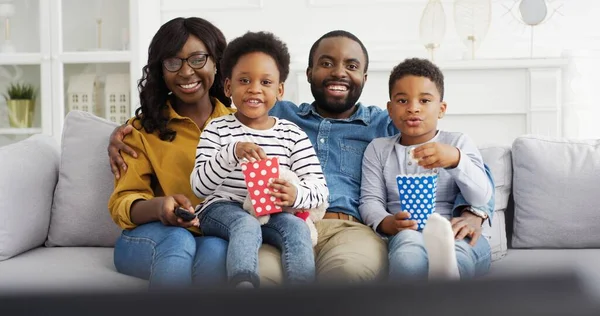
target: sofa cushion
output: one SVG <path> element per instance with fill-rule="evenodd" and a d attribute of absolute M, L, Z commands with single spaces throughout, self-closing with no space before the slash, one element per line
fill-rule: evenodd
<path fill-rule="evenodd" d="M 495 261 L 500 259 L 506 255 L 507 251 L 507 240 L 506 236 L 505 211 L 507 207 L 512 185 L 512 165 L 510 148 L 506 146 L 481 146 L 479 149 L 486 164 L 490 169 L 495 183 L 495 210 L 491 225 L 486 221 L 483 225 L 483 235 L 487 237 L 491 247 L 492 253 L 492 260 Z"/>
<path fill-rule="evenodd" d="M 106 290 L 147 289 L 148 281 L 118 273 L 115 269 L 113 262 L 113 248 L 89 247 L 60 247 L 52 248 L 40 247 L 0 263 L 0 292 L 29 291 L 33 290 L 45 292 L 49 290 L 58 291 L 63 290 L 68 291 L 79 290 Z"/>
<path fill-rule="evenodd" d="M 600 140 L 570 140 L 526 135 L 518 138 L 514 141 L 512 150 L 514 174 L 513 183 L 513 191 L 515 206 L 512 246 L 516 248 L 577 248 L 600 247 L 600 201 L 597 196 L 600 191 Z"/>
<path fill-rule="evenodd" d="M 0 261 L 7 259 L 43 244 L 47 236 L 54 190 L 57 182 L 59 162 L 60 158 L 58 145 L 54 139 L 49 136 L 41 135 L 34 135 L 26 140 L 6 146 L 0 148 Z"/>
<path fill-rule="evenodd" d="M 86 112 L 78 111 L 70 111 L 65 119 L 61 148 L 61 159 L 58 182 L 56 187 L 48 237 L 46 246 L 113 246 L 120 233 L 119 227 L 112 221 L 108 209 L 107 204 L 114 187 L 114 180 L 110 169 L 107 148 L 110 134 L 118 124 L 113 123 Z"/>
<path fill-rule="evenodd" d="M 511 149 L 507 146 L 487 146 L 483 147 L 478 147 L 481 153 L 484 161 L 491 171 L 495 182 L 495 210 L 503 210 L 507 208 L 508 202 L 512 187 L 512 178 L 513 174 L 511 156 Z"/>

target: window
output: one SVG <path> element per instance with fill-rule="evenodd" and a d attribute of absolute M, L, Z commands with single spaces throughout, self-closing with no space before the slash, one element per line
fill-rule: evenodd
<path fill-rule="evenodd" d="M 83 105 L 82 108 L 82 110 L 88 112 L 88 106 L 87 105 Z"/>
<path fill-rule="evenodd" d="M 78 101 L 78 95 L 74 94 L 73 94 L 72 98 L 72 102 L 77 103 Z"/>
<path fill-rule="evenodd" d="M 82 102 L 86 103 L 87 101 L 88 103 L 88 96 L 87 95 L 83 95 L 82 98 Z"/>
<path fill-rule="evenodd" d="M 121 94 L 120 97 L 120 102 L 126 102 L 126 98 L 125 94 Z"/>
<path fill-rule="evenodd" d="M 116 98 L 114 94 L 111 94 L 109 100 L 110 98 L 110 102 L 112 103 L 116 102 Z"/>
<path fill-rule="evenodd" d="M 120 113 L 125 114 L 126 114 L 126 107 L 125 105 L 121 105 L 120 108 Z"/>
<path fill-rule="evenodd" d="M 110 113 L 112 114 L 116 113 L 116 107 L 115 105 L 111 105 L 110 108 Z"/>

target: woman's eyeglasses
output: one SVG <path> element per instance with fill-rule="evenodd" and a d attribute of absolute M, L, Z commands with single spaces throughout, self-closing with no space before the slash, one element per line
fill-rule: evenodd
<path fill-rule="evenodd" d="M 200 54 L 195 54 L 184 59 L 183 58 L 173 57 L 163 60 L 162 64 L 165 69 L 170 72 L 175 72 L 179 71 L 182 67 L 184 61 L 187 62 L 190 67 L 194 69 L 200 69 L 204 67 L 207 62 L 209 54 L 207 53 L 198 53 Z"/>

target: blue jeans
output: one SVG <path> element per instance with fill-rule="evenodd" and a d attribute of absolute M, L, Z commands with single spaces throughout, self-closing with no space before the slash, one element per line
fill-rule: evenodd
<path fill-rule="evenodd" d="M 309 283 L 315 280 L 315 264 L 312 244 L 308 227 L 304 221 L 292 214 L 283 212 L 271 215 L 269 222 L 261 226 L 258 220 L 244 210 L 239 202 L 215 202 L 206 207 L 200 215 L 200 227 L 204 234 L 220 237 L 229 241 L 227 256 L 227 277 L 232 285 L 245 281 L 249 281 L 257 288 L 260 284 L 258 269 L 258 251 L 264 237 L 265 242 L 278 248 L 282 253 L 281 257 L 284 274 L 287 282 L 291 284 Z"/>
<path fill-rule="evenodd" d="M 177 287 L 183 287 L 192 285 L 199 286 L 213 286 L 226 283 L 226 274 L 225 267 L 227 247 L 227 241 L 216 237 L 195 237 L 191 232 L 184 228 L 164 225 L 160 222 L 152 222 L 137 227 L 131 230 L 124 230 L 116 243 L 114 251 L 114 263 L 118 272 L 150 281 L 150 288 Z"/>
<path fill-rule="evenodd" d="M 389 274 L 391 280 L 427 279 L 428 275 L 428 256 L 424 244 L 422 233 L 417 231 L 406 229 L 389 238 L 388 250 L 389 264 Z M 491 264 L 491 249 L 487 239 L 481 235 L 474 247 L 469 245 L 470 239 L 466 238 L 455 242 L 455 248 L 458 266 L 461 279 L 469 279 L 480 276 L 488 272 Z"/>

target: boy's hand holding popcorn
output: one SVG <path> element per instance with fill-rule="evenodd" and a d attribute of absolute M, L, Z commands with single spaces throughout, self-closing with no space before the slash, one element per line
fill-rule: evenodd
<path fill-rule="evenodd" d="M 419 165 L 426 169 L 441 168 L 455 168 L 458 164 L 460 160 L 460 151 L 454 146 L 436 142 L 431 142 L 414 148 L 411 152 L 411 158 L 417 161 L 418 165 Z"/>

